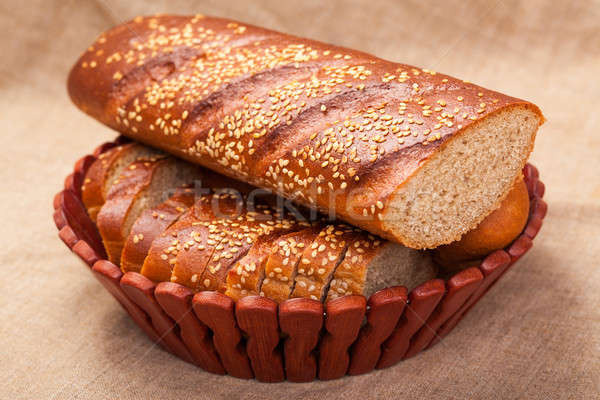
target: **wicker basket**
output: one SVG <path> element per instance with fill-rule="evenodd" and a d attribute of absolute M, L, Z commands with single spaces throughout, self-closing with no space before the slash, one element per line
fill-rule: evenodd
<path fill-rule="evenodd" d="M 189 289 L 179 284 L 167 282 L 156 284 L 140 274 L 131 272 L 123 274 L 119 268 L 107 260 L 97 228 L 89 218 L 81 202 L 81 185 L 87 169 L 100 154 L 125 139 L 100 145 L 92 155 L 87 155 L 76 162 L 73 173 L 66 178 L 64 189 L 54 197 L 54 219 L 63 242 L 90 267 L 94 275 L 116 299 L 151 340 L 177 356 L 210 372 L 266 382 L 326 380 L 366 373 L 374 369 L 389 367 L 434 345 L 448 334 L 507 269 L 532 247 L 532 241 L 541 227 L 548 206 L 543 200 L 544 184 L 539 180 L 536 168 L 529 164 L 523 170 L 531 203 L 529 220 L 522 234 L 507 248 L 488 255 L 479 266 L 466 269 L 447 279 L 435 279 L 424 283 L 410 292 L 401 286 L 386 288 L 367 298 L 355 295 L 338 298 L 325 304 L 309 299 L 290 299 L 279 305 L 267 298 L 257 296 L 245 297 L 236 303 L 225 295 L 215 292 L 202 292 L 195 294 Z"/>

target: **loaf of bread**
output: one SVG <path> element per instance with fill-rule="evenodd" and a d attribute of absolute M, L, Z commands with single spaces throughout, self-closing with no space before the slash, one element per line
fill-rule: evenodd
<path fill-rule="evenodd" d="M 68 91 L 75 104 L 93 117 L 128 136 L 240 180 L 275 191 L 302 204 L 335 213 L 336 217 L 381 236 L 413 248 L 432 248 L 458 240 L 500 205 L 523 167 L 533 147 L 535 134 L 544 117 L 535 105 L 430 70 L 386 61 L 360 52 L 295 37 L 229 20 L 200 16 L 161 16 L 140 17 L 101 34 L 74 65 L 68 80 Z"/>
<path fill-rule="evenodd" d="M 301 220 L 265 204 L 248 202 L 249 191 L 222 191 L 220 185 L 229 186 L 228 178 L 218 176 L 196 166 L 161 155 L 150 158 L 135 158 L 115 180 L 98 215 L 98 223 L 103 241 L 110 256 L 116 258 L 124 272 L 139 272 L 155 282 L 168 281 L 179 283 L 196 291 L 215 290 L 226 294 L 235 300 L 251 295 L 262 295 L 279 302 L 296 296 L 326 301 L 346 294 L 369 294 L 386 286 L 399 285 L 413 286 L 435 277 L 437 272 L 429 253 L 407 248 L 398 244 L 376 238 L 359 229 L 338 223 L 325 223 L 322 218 L 311 222 Z M 201 179 L 203 192 L 195 186 Z M 90 175 L 90 179 L 101 179 L 100 175 Z"/>

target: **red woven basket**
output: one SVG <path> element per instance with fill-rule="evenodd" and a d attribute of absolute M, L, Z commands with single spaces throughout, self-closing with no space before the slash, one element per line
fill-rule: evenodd
<path fill-rule="evenodd" d="M 409 293 L 401 286 L 387 288 L 377 292 L 368 299 L 355 295 L 338 298 L 324 305 L 318 301 L 300 298 L 290 299 L 278 305 L 270 299 L 258 296 L 245 297 L 236 303 L 225 295 L 215 292 L 194 293 L 183 285 L 167 282 L 156 284 L 138 273 L 130 272 L 123 274 L 119 268 L 108 261 L 97 229 L 86 213 L 81 201 L 81 184 L 88 168 L 98 155 L 119 143 L 122 139 L 99 146 L 92 155 L 87 155 L 76 162 L 73 173 L 65 179 L 64 189 L 54 197 L 54 219 L 63 242 L 90 267 L 94 275 L 116 299 L 151 340 L 177 356 L 210 372 L 266 382 L 326 380 L 366 373 L 374 369 L 389 367 L 434 345 L 447 335 L 507 269 L 532 247 L 532 241 L 540 229 L 548 207 L 542 199 L 545 189 L 534 166 L 527 164 L 523 171 L 531 203 L 529 220 L 522 234 L 507 248 L 488 255 L 479 266 L 466 269 L 445 280 L 434 279 L 420 285 Z"/>

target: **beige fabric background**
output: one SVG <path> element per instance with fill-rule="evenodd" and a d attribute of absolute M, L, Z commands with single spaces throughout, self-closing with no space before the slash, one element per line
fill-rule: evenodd
<path fill-rule="evenodd" d="M 0 1 L 0 123 L 3 144 L 0 159 L 1 242 L 0 326 L 0 398 L 96 398 L 100 399 L 167 398 L 316 398 L 324 396 L 352 398 L 598 398 L 600 390 L 600 179 L 600 3 L 592 1 L 453 0 L 449 1 L 261 1 L 257 2 L 172 0 L 148 3 L 141 0 L 19 1 Z M 379 56 L 441 71 L 538 103 L 549 121 L 540 130 L 533 158 L 547 187 L 549 214 L 532 251 L 496 285 L 449 337 L 429 352 L 389 369 L 358 377 L 308 384 L 263 384 L 207 374 L 152 346 L 116 303 L 58 239 L 51 215 L 51 200 L 76 159 L 102 141 L 112 138 L 114 134 L 75 109 L 66 95 L 65 81 L 69 67 L 100 31 L 133 16 L 163 11 L 220 15 L 367 51 Z"/>

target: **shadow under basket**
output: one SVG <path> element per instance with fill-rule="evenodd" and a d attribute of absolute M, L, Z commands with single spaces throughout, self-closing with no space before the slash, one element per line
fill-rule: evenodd
<path fill-rule="evenodd" d="M 436 344 L 454 328 L 462 318 L 507 270 L 532 247 L 532 241 L 540 229 L 548 207 L 542 199 L 545 189 L 534 166 L 527 164 L 523 171 L 531 203 L 529 219 L 523 233 L 507 248 L 490 253 L 478 266 L 463 270 L 446 280 L 434 279 L 420 285 L 408 293 L 404 286 L 390 287 L 377 292 L 368 299 L 355 295 L 338 298 L 325 304 L 309 299 L 300 298 L 290 299 L 278 305 L 270 299 L 258 296 L 245 297 L 237 302 L 218 292 L 194 292 L 179 284 L 168 282 L 156 284 L 140 274 L 132 272 L 123 274 L 119 268 L 108 261 L 97 228 L 88 216 L 81 201 L 81 185 L 88 167 L 101 153 L 125 140 L 119 137 L 115 142 L 105 143 L 76 162 L 73 173 L 65 179 L 64 189 L 54 197 L 54 219 L 63 242 L 88 265 L 96 278 L 115 298 L 151 340 L 173 354 L 209 372 L 265 382 L 328 380 L 366 373 L 374 369 L 387 368 Z"/>

